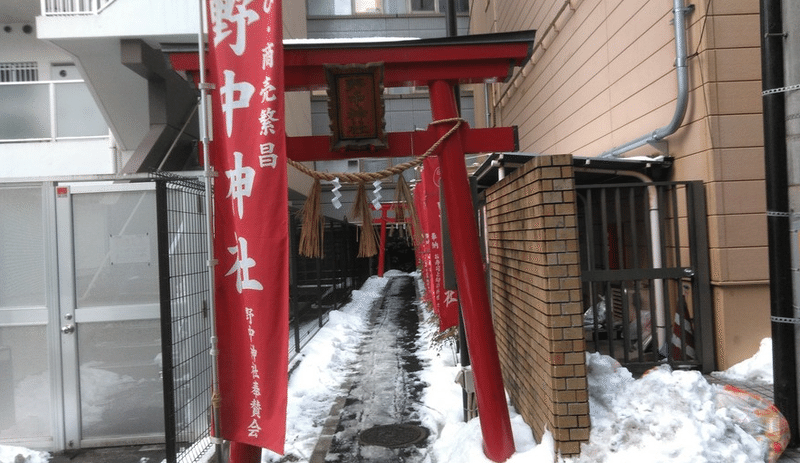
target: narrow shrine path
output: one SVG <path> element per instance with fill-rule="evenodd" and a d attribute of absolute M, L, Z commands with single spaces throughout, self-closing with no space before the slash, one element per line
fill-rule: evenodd
<path fill-rule="evenodd" d="M 367 445 L 359 437 L 365 430 L 382 425 L 418 425 L 420 398 L 425 385 L 419 378 L 421 364 L 416 354 L 416 342 L 419 326 L 414 279 L 409 276 L 391 277 L 386 287 L 382 304 L 375 306 L 370 315 L 369 327 L 361 345 L 359 357 L 352 365 L 349 392 L 345 400 L 338 426 L 325 461 L 345 463 L 356 462 L 417 462 L 424 458 L 426 441 L 397 448 L 389 448 L 377 445 Z"/>

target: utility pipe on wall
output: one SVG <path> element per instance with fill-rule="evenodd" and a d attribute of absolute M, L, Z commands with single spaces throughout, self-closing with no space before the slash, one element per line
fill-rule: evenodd
<path fill-rule="evenodd" d="M 800 271 L 800 241 L 797 236 L 800 231 L 800 217 L 796 213 L 800 208 L 800 87 L 800 56 L 800 5 L 797 1 L 783 0 L 782 7 L 783 28 L 785 35 L 785 39 L 783 43 L 784 67 L 784 83 L 795 90 L 785 92 L 784 109 L 786 124 L 786 144 L 788 169 L 789 199 L 790 210 L 794 212 L 791 219 L 791 228 L 794 238 L 791 245 L 792 249 L 793 287 L 793 301 L 795 322 L 800 320 Z M 796 351 L 800 343 L 800 331 L 799 326 L 794 324 L 795 368 L 795 377 L 800 369 L 800 352 Z M 800 391 L 796 391 L 796 395 L 800 403 Z M 796 440 L 799 433 L 795 433 Z M 797 412 L 800 413 L 800 404 Z"/>
<path fill-rule="evenodd" d="M 784 87 L 784 71 L 783 32 L 781 0 L 760 0 L 762 93 L 765 172 L 770 289 L 771 330 L 773 345 L 774 402 L 787 419 L 791 433 L 790 447 L 798 444 L 798 408 L 795 333 L 792 283 L 790 223 L 790 211 L 788 187 L 785 106 L 784 93 L 769 92 Z"/>
<path fill-rule="evenodd" d="M 675 111 L 671 120 L 667 125 L 610 150 L 600 154 L 600 158 L 618 157 L 624 153 L 645 145 L 663 143 L 664 138 L 676 132 L 683 120 L 688 104 L 688 96 L 689 92 L 687 60 L 686 19 L 686 14 L 694 10 L 693 4 L 686 8 L 683 0 L 673 0 L 674 29 L 676 53 L 676 59 L 675 63 L 678 92 Z"/>

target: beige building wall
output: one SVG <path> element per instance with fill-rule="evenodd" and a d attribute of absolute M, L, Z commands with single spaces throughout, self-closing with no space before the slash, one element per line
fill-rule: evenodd
<path fill-rule="evenodd" d="M 471 33 L 538 30 L 532 62 L 520 70 L 513 84 L 493 84 L 489 91 L 490 125 L 518 125 L 522 152 L 595 156 L 669 124 L 675 110 L 677 93 L 672 2 L 655 0 L 477 0 L 472 3 Z M 723 369 L 756 353 L 760 339 L 770 336 L 760 71 L 759 9 L 757 0 L 728 0 L 721 2 L 699 1 L 687 16 L 690 91 L 688 108 L 681 127 L 668 139 L 670 156 L 674 156 L 673 180 L 702 180 L 706 187 L 718 369 Z M 485 114 L 483 86 L 475 86 L 476 114 Z M 623 155 L 658 155 L 658 151 L 648 145 Z M 477 126 L 484 124 L 484 117 L 476 117 Z"/>

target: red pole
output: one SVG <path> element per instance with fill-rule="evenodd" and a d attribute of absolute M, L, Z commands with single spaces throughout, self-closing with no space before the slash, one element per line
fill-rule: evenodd
<path fill-rule="evenodd" d="M 486 284 L 480 256 L 476 220 L 471 201 L 471 193 L 460 135 L 458 131 L 443 142 L 439 156 L 442 175 L 441 181 L 448 218 L 455 270 L 466 330 L 468 347 L 472 362 L 477 401 L 486 457 L 495 462 L 503 462 L 513 455 L 515 449 L 505 395 Z M 429 84 L 433 120 L 440 120 L 458 117 L 452 86 L 444 81 L 434 81 Z M 438 124 L 438 132 L 443 134 L 452 127 L 445 124 Z"/>
<path fill-rule="evenodd" d="M 386 246 L 387 220 L 387 208 L 385 205 L 381 207 L 381 218 L 379 219 L 381 223 L 381 230 L 380 234 L 381 236 L 379 252 L 378 273 L 378 277 L 383 277 L 385 266 L 385 250 Z"/>
<path fill-rule="evenodd" d="M 262 448 L 239 442 L 231 441 L 230 444 L 230 448 L 229 463 L 257 463 L 261 462 Z"/>

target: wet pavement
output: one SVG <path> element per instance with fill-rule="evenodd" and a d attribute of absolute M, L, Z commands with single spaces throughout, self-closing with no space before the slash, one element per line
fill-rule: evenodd
<path fill-rule="evenodd" d="M 347 392 L 341 405 L 340 418 L 333 434 L 327 454 L 322 461 L 331 463 L 374 462 L 410 462 L 421 461 L 425 455 L 426 435 L 408 438 L 421 441 L 403 446 L 403 438 L 419 429 L 419 405 L 425 384 L 418 377 L 422 366 L 416 354 L 416 342 L 420 319 L 417 311 L 414 279 L 409 276 L 392 277 L 386 287 L 382 304 L 373 308 L 367 333 L 359 349 L 359 358 L 348 375 L 349 379 Z M 404 425 L 378 429 L 363 434 L 375 426 Z M 387 446 L 373 444 L 380 441 Z M 392 445 L 401 445 L 396 448 L 386 447 Z M 324 456 L 319 451 L 316 458 Z"/>

